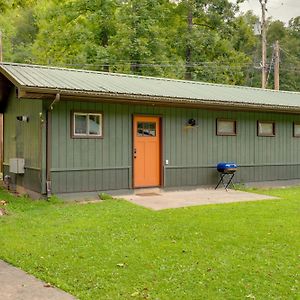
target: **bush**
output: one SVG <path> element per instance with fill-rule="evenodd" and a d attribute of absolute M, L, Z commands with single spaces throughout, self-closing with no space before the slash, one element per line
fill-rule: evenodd
<path fill-rule="evenodd" d="M 103 200 L 113 200 L 114 199 L 111 195 L 104 193 L 100 193 L 99 196 L 100 199 Z"/>

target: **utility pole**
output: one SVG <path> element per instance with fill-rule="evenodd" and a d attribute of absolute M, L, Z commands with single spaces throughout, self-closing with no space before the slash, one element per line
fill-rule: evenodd
<path fill-rule="evenodd" d="M 262 43 L 262 88 L 266 88 L 266 78 L 267 74 L 266 53 L 267 40 L 266 39 L 266 13 L 267 9 L 266 8 L 267 0 L 259 0 L 261 5 L 262 11 L 261 31 Z"/>
<path fill-rule="evenodd" d="M 278 39 L 275 43 L 275 54 L 274 71 L 274 90 L 279 90 L 279 80 L 280 74 L 279 74 L 280 56 L 280 52 L 279 43 Z"/>

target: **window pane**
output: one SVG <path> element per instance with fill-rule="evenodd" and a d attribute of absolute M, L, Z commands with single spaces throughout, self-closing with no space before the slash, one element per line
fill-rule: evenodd
<path fill-rule="evenodd" d="M 89 115 L 89 134 L 92 135 L 101 135 L 100 126 L 100 115 Z"/>
<path fill-rule="evenodd" d="M 137 134 L 138 136 L 149 137 L 155 137 L 156 135 L 156 123 L 154 122 L 148 123 L 150 122 L 138 122 L 137 127 Z"/>
<path fill-rule="evenodd" d="M 75 122 L 74 127 L 75 125 L 75 134 L 87 134 L 87 117 L 88 116 L 84 115 L 75 114 L 74 116 Z"/>
<path fill-rule="evenodd" d="M 156 123 L 153 122 L 153 123 L 148 124 L 150 125 L 149 128 L 149 135 L 153 137 L 157 136 L 156 135 Z"/>
<path fill-rule="evenodd" d="M 220 134 L 236 134 L 235 129 L 235 121 L 218 120 L 218 125 L 217 132 Z"/>
<path fill-rule="evenodd" d="M 137 127 L 137 135 L 139 136 L 143 136 L 143 123 L 142 122 L 138 122 Z"/>
<path fill-rule="evenodd" d="M 272 135 L 274 134 L 273 129 L 273 125 L 275 124 L 271 123 L 267 123 L 259 122 L 258 128 L 259 130 L 259 134 L 262 135 Z"/>
<path fill-rule="evenodd" d="M 144 123 L 144 136 L 149 136 L 150 134 L 150 123 Z"/>
<path fill-rule="evenodd" d="M 294 135 L 296 136 L 300 136 L 300 124 L 294 124 Z"/>

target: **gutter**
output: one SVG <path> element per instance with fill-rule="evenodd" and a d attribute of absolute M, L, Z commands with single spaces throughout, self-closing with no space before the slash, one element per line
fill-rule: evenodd
<path fill-rule="evenodd" d="M 48 88 L 42 88 L 26 87 L 19 90 L 19 98 L 36 99 L 50 99 L 55 95 L 59 94 L 60 96 L 59 100 L 68 101 L 86 101 L 97 102 L 124 103 L 141 104 L 163 106 L 171 106 L 198 108 L 203 108 L 223 110 L 230 109 L 236 110 L 259 111 L 271 112 L 300 113 L 300 106 L 289 106 L 266 104 L 258 104 L 247 102 L 235 102 L 216 100 L 202 100 L 190 98 L 185 98 L 165 97 L 145 95 L 136 95 L 119 93 L 99 92 L 94 92 L 67 90 L 60 90 Z M 53 104 L 56 102 L 54 99 Z"/>

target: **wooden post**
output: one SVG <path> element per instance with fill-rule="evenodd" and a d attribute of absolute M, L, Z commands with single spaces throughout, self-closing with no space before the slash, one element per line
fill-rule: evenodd
<path fill-rule="evenodd" d="M 280 87 L 279 80 L 280 76 L 279 72 L 280 60 L 280 56 L 279 41 L 277 40 L 275 44 L 275 54 L 274 71 L 274 90 L 279 90 L 279 85 Z"/>
<path fill-rule="evenodd" d="M 266 10 L 266 6 L 267 0 L 259 0 L 261 4 L 262 10 L 262 21 L 261 28 L 262 46 L 262 88 L 266 88 L 267 66 L 266 63 L 266 49 L 267 45 L 266 34 L 266 15 L 265 17 Z"/>

